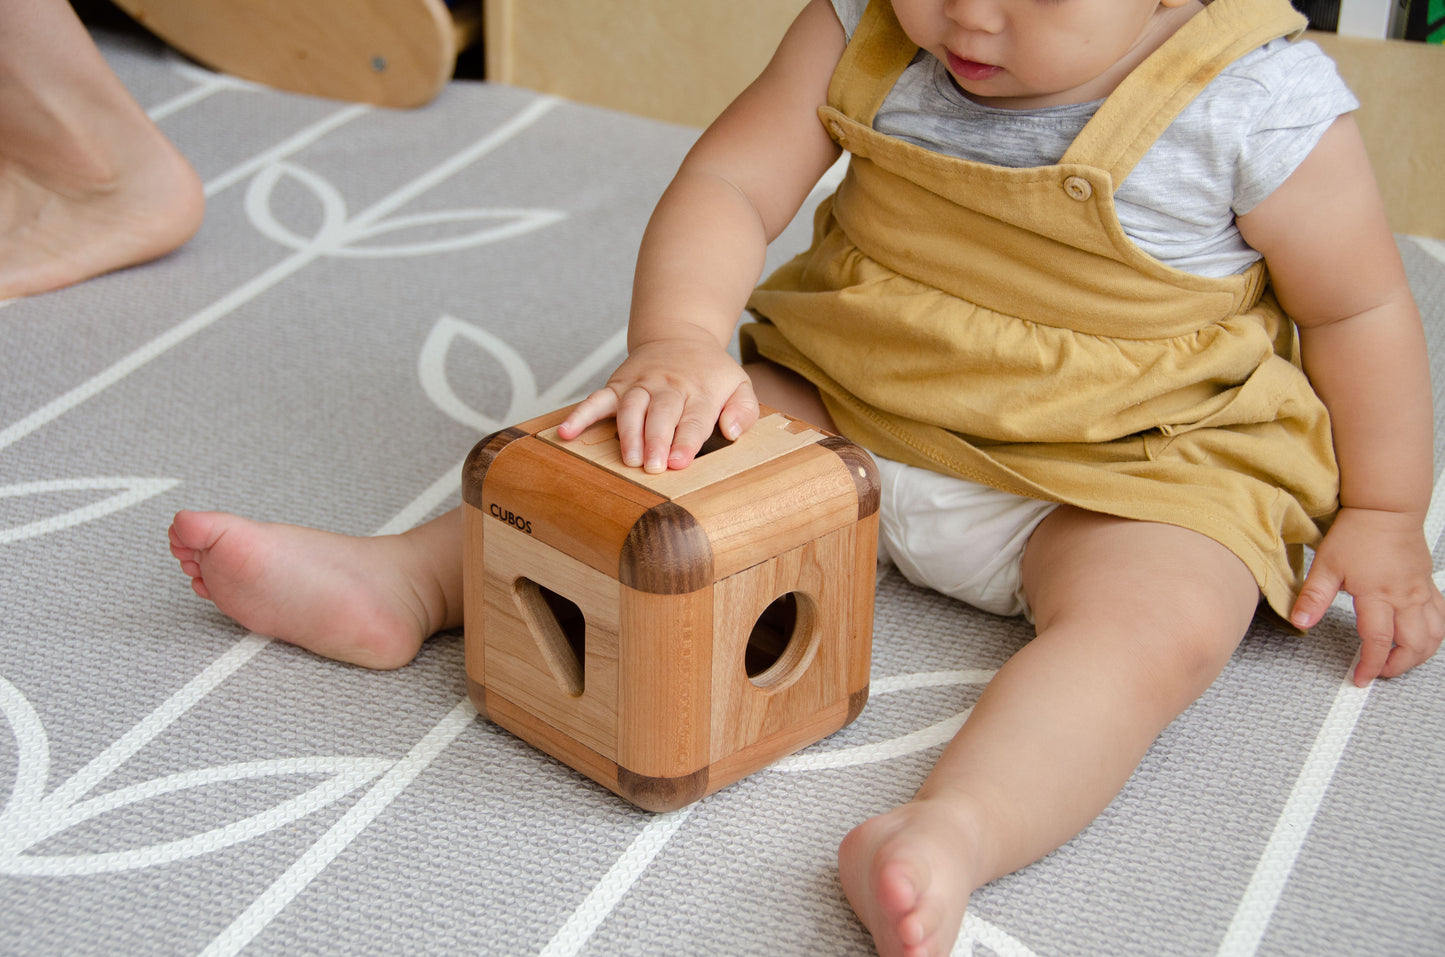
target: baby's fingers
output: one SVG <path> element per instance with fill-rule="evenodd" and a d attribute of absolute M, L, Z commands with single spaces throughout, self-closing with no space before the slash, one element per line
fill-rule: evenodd
<path fill-rule="evenodd" d="M 618 395 L 608 386 L 593 392 L 575 407 L 559 427 L 559 434 L 562 439 L 569 441 L 575 438 L 591 425 L 617 413 Z"/>
<path fill-rule="evenodd" d="M 1395 645 L 1395 611 L 1391 605 L 1383 601 L 1356 598 L 1355 605 L 1357 628 L 1361 643 L 1359 657 L 1353 675 L 1354 685 L 1363 687 L 1381 675 Z"/>
<path fill-rule="evenodd" d="M 673 469 L 684 468 L 691 464 L 701 448 L 712 438 L 716 429 L 730 442 L 738 438 L 757 421 L 759 413 L 758 403 L 750 381 L 745 378 L 723 404 L 721 410 L 711 403 L 695 399 L 688 402 L 684 413 L 679 422 L 667 466 Z"/>
<path fill-rule="evenodd" d="M 1445 637 L 1445 600 L 1439 599 L 1438 593 L 1424 603 L 1407 607 L 1396 612 L 1394 646 L 1380 672 L 1381 677 L 1395 677 L 1424 662 L 1434 655 Z"/>
<path fill-rule="evenodd" d="M 731 441 L 735 440 L 756 423 L 760 414 L 759 402 L 750 379 L 745 378 L 726 401 L 719 416 L 718 423 L 725 437 Z"/>
<path fill-rule="evenodd" d="M 619 400 L 616 415 L 620 450 L 624 463 L 630 467 L 641 467 L 650 472 L 665 471 L 668 452 L 682 407 L 682 399 L 672 390 L 660 390 L 656 396 L 639 386 L 627 390 Z"/>
<path fill-rule="evenodd" d="M 679 420 L 668 454 L 666 464 L 669 469 L 680 469 L 689 466 L 700 449 L 712 435 L 717 421 L 717 410 L 709 403 L 695 399 L 688 402 L 683 414 Z"/>
<path fill-rule="evenodd" d="M 1299 595 L 1291 611 L 1290 622 L 1300 629 L 1308 629 L 1320 621 L 1341 589 L 1343 578 L 1331 568 L 1326 560 L 1317 555 Z"/>
<path fill-rule="evenodd" d="M 1354 672 L 1354 682 L 1361 687 L 1376 677 L 1396 677 L 1428 659 L 1438 650 L 1445 634 L 1445 603 L 1432 596 L 1428 601 L 1397 606 L 1385 600 L 1356 600 L 1357 627 L 1361 641 L 1360 660 Z"/>

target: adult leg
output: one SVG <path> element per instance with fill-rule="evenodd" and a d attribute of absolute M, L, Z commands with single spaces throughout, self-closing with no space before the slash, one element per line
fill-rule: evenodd
<path fill-rule="evenodd" d="M 1096 817 L 1121 789 L 1156 736 L 1208 687 L 1224 666 L 1249 624 L 1258 602 L 1257 586 L 1241 561 L 1205 536 L 1173 526 L 1137 523 L 1061 507 L 1037 529 L 1026 551 L 1022 573 L 1039 634 L 998 672 L 912 802 L 858 826 L 840 847 L 840 872 L 847 894 L 884 955 L 946 954 L 957 934 L 969 894 L 980 885 L 1027 865 L 1070 839 Z"/>
<path fill-rule="evenodd" d="M 199 227 L 205 205 L 201 185 L 192 168 L 158 130 L 112 72 L 66 0 L 8 0 L 0 28 L 0 299 L 38 293 L 160 256 L 185 242 Z"/>

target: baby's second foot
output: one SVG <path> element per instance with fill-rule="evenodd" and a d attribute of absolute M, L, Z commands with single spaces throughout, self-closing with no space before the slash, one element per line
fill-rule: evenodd
<path fill-rule="evenodd" d="M 192 581 L 192 590 L 249 630 L 285 641 L 331 658 L 380 669 L 401 667 L 415 656 L 425 638 L 438 628 L 436 610 L 428 607 L 425 584 L 409 580 L 415 572 L 405 543 L 397 537 L 360 538 L 290 525 L 255 522 L 225 513 L 183 511 L 177 514 L 169 531 L 171 551 Z"/>
<path fill-rule="evenodd" d="M 976 858 L 972 834 L 956 809 L 943 800 L 916 800 L 864 822 L 846 836 L 839 849 L 840 878 L 851 906 L 872 935 L 880 957 L 948 957 L 959 932 L 970 893 L 977 887 L 970 864 Z"/>

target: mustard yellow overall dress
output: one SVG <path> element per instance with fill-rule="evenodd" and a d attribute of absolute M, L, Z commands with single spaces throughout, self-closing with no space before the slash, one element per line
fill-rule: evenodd
<path fill-rule="evenodd" d="M 1300 368 L 1294 328 L 1271 294 L 1262 262 L 1240 275 L 1209 279 L 1168 267 L 1141 251 L 1123 233 L 1112 202 L 1115 188 L 1174 118 L 1227 64 L 1272 39 L 1300 32 L 1304 22 L 1286 0 L 1213 0 L 1132 73 L 1104 103 L 1056 166 L 1012 169 L 952 158 L 883 135 L 870 128 L 875 112 L 917 50 L 904 34 L 886 0 L 872 0 L 836 71 L 820 116 L 834 139 L 853 156 L 841 187 L 818 209 L 812 246 L 761 284 L 748 305 L 758 319 L 741 330 L 744 358 L 767 358 L 814 382 L 841 432 L 878 454 L 1019 494 L 1119 516 L 1191 528 L 1223 544 L 1247 564 L 1272 608 L 1286 614 L 1300 586 L 1303 546 L 1316 544 L 1337 507 L 1338 479 L 1327 412 Z"/>

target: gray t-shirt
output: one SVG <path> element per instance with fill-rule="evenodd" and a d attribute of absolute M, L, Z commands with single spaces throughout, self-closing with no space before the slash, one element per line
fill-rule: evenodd
<path fill-rule="evenodd" d="M 1241 238 L 1233 216 L 1249 212 L 1283 183 L 1309 153 L 1332 122 L 1359 105 L 1327 56 L 1312 42 L 1275 40 L 1235 61 L 1185 108 L 1118 187 L 1114 199 L 1123 230 L 1145 253 L 1177 269 L 1215 278 L 1241 272 L 1262 257 Z M 973 102 L 953 82 L 943 62 L 921 51 L 888 94 L 873 123 L 878 131 L 928 149 L 985 164 L 1023 168 L 1056 164 L 1101 104 L 1097 101 L 1028 110 L 990 108 Z M 869 0 L 831 0 L 850 39 Z"/>

